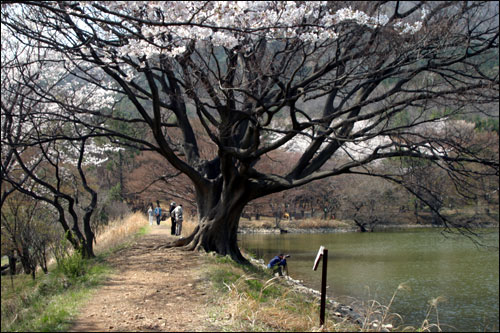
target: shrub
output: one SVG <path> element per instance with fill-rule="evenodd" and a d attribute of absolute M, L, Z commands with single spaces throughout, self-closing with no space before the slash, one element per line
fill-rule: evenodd
<path fill-rule="evenodd" d="M 87 267 L 87 263 L 84 259 L 80 252 L 76 252 L 72 255 L 67 256 L 57 259 L 57 265 L 58 269 L 66 276 L 73 279 L 84 275 L 86 271 Z"/>

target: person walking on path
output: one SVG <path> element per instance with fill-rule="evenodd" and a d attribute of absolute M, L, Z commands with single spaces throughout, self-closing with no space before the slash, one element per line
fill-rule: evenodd
<path fill-rule="evenodd" d="M 176 203 L 174 202 L 173 201 L 170 205 L 169 214 L 170 212 L 171 222 L 171 235 L 175 235 L 176 231 L 176 223 L 175 216 L 173 212 L 176 207 Z"/>
<path fill-rule="evenodd" d="M 161 218 L 162 214 L 162 212 L 159 201 L 157 201 L 157 206 L 154 211 L 156 218 L 157 225 L 160 225 Z"/>
<path fill-rule="evenodd" d="M 173 211 L 175 217 L 176 229 L 175 235 L 177 236 L 181 236 L 183 217 L 183 211 L 182 204 L 179 204 Z"/>
<path fill-rule="evenodd" d="M 153 224 L 153 216 L 154 212 L 153 207 L 153 203 L 150 203 L 148 211 L 149 223 L 150 226 L 154 225 Z"/>

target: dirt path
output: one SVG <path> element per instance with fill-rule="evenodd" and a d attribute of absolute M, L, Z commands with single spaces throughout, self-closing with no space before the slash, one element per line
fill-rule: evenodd
<path fill-rule="evenodd" d="M 152 248 L 174 238 L 170 233 L 170 225 L 155 226 L 150 233 L 137 240 L 135 244 L 114 254 L 107 260 L 115 271 L 83 309 L 70 330 L 71 332 L 137 331 L 221 331 L 218 327 L 210 323 L 207 304 L 211 301 L 206 293 L 207 283 L 198 269 L 189 269 L 201 265 L 202 259 L 199 253 L 185 252 L 176 249 L 162 250 L 152 250 Z"/>

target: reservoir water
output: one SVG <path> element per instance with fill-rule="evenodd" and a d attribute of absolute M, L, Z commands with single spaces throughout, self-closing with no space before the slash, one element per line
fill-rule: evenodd
<path fill-rule="evenodd" d="M 355 298 L 358 302 L 375 300 L 384 305 L 388 305 L 392 295 L 402 283 L 404 288 L 399 290 L 389 311 L 402 316 L 405 325 L 420 328 L 429 308 L 429 301 L 438 299 L 438 315 L 434 309 L 428 319 L 433 323 L 439 322 L 442 331 L 499 331 L 499 238 L 498 229 L 482 231 L 481 241 L 488 246 L 477 246 L 470 240 L 463 236 L 444 234 L 434 229 L 419 229 L 402 231 L 370 233 L 287 234 L 239 234 L 239 245 L 267 263 L 272 257 L 281 252 L 290 254 L 288 261 L 289 274 L 292 278 L 302 280 L 306 286 L 320 290 L 321 276 L 321 267 L 316 271 L 312 270 L 314 259 L 321 245 L 328 249 L 328 296 L 348 305 Z"/>

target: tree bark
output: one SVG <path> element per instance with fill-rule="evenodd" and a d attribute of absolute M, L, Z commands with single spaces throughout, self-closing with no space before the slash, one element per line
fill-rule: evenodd
<path fill-rule="evenodd" d="M 215 252 L 221 255 L 229 255 L 234 261 L 245 264 L 249 262 L 244 258 L 239 249 L 237 242 L 237 233 L 240 216 L 238 212 L 232 211 L 234 212 L 225 211 L 212 218 L 208 217 L 201 218 L 199 222 L 199 227 L 191 234 L 192 239 L 189 244 L 186 245 L 186 249 L 199 250 L 203 249 L 208 252 Z"/>
<path fill-rule="evenodd" d="M 31 274 L 32 268 L 32 266 L 30 262 L 30 257 L 28 249 L 25 247 L 21 248 L 23 249 L 18 249 L 18 255 L 20 259 L 24 272 L 24 273 L 28 275 Z"/>
<path fill-rule="evenodd" d="M 168 247 L 177 246 L 181 246 L 186 250 L 203 250 L 207 252 L 215 252 L 220 255 L 228 255 L 235 261 L 242 264 L 248 264 L 249 262 L 241 253 L 237 241 L 237 235 L 239 223 L 243 210 L 247 203 L 251 200 L 250 196 L 251 190 L 240 180 L 231 179 L 228 185 L 220 185 L 220 183 L 210 187 L 206 187 L 197 191 L 198 217 L 198 225 L 191 235 L 167 245 Z"/>
<path fill-rule="evenodd" d="M 14 256 L 13 251 L 10 252 L 12 253 L 8 255 L 10 275 L 14 275 L 17 274 L 16 266 L 17 260 L 18 259 Z"/>
<path fill-rule="evenodd" d="M 88 259 L 95 258 L 95 255 L 93 249 L 93 238 L 91 241 L 87 239 L 88 240 L 83 241 L 82 244 L 82 254 L 83 258 Z"/>

